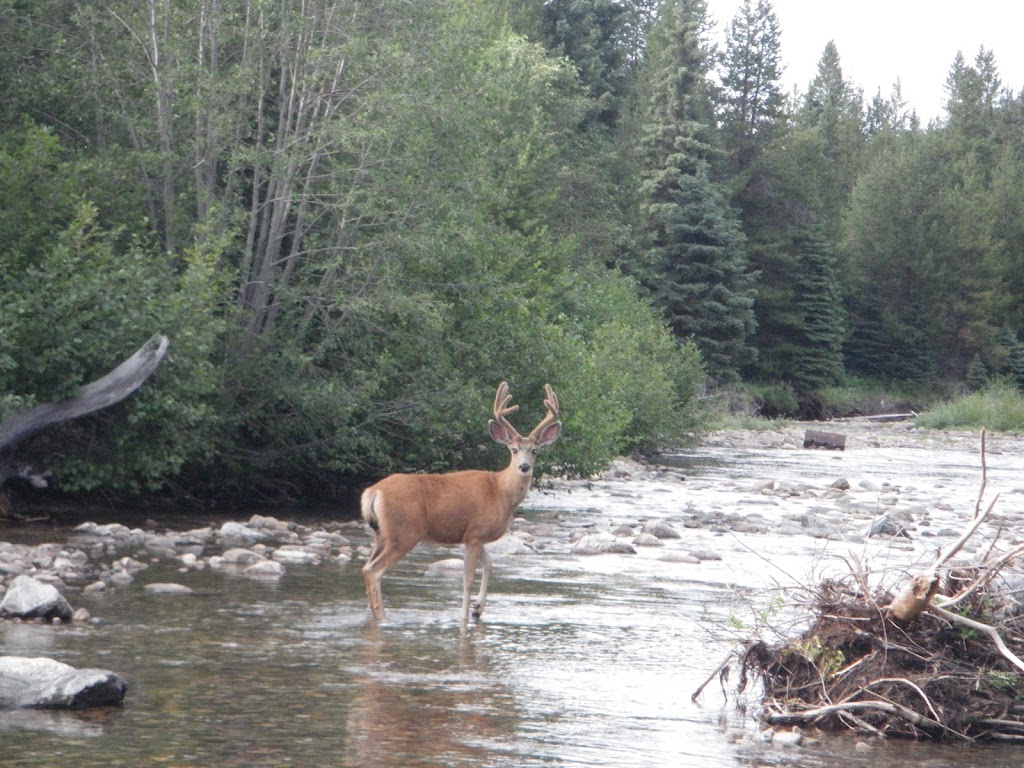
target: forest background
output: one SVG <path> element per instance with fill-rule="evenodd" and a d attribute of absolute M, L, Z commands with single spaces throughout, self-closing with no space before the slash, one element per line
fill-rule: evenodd
<path fill-rule="evenodd" d="M 704 0 L 398 0 L 371 4 L 349 0 L 0 0 L 0 378 L 0 414 L 63 397 L 123 359 L 156 331 L 171 337 L 171 353 L 154 378 L 126 403 L 37 438 L 25 451 L 55 470 L 64 490 L 269 500 L 321 494 L 394 470 L 439 470 L 505 460 L 484 446 L 490 399 L 498 381 L 509 380 L 525 427 L 540 417 L 543 384 L 550 381 L 562 399 L 566 430 L 546 461 L 565 472 L 589 473 L 615 455 L 693 442 L 724 403 L 756 402 L 764 413 L 820 414 L 828 389 L 857 380 L 953 391 L 999 381 L 1024 385 L 1024 97 L 1002 86 L 991 51 L 950 62 L 946 115 L 925 127 L 895 91 L 867 97 L 843 75 L 839 50 L 830 42 L 806 91 L 783 93 L 779 25 L 768 0 L 745 0 L 716 49 Z"/>

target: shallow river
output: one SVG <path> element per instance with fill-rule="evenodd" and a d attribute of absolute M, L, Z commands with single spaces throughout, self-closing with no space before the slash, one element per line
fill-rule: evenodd
<path fill-rule="evenodd" d="M 802 579 L 852 549 L 869 558 L 906 563 L 929 555 L 942 540 L 835 542 L 804 536 L 718 533 L 707 527 L 689 530 L 671 547 L 715 549 L 723 558 L 698 565 L 664 562 L 654 547 L 632 555 L 576 556 L 569 551 L 568 536 L 537 553 L 497 560 L 485 619 L 462 633 L 459 624 L 459 579 L 423 576 L 427 564 L 459 553 L 421 545 L 383 579 L 387 619 L 379 628 L 368 621 L 358 559 L 344 566 L 290 567 L 280 582 L 267 584 L 208 570 L 179 573 L 169 565 L 153 565 L 132 585 L 95 596 L 71 594 L 71 603 L 89 608 L 95 623 L 83 625 L 0 624 L 0 654 L 51 656 L 77 666 L 112 668 L 130 682 L 123 708 L 84 713 L 0 712 L 0 765 L 7 766 L 495 766 L 912 766 L 1019 765 L 1021 748 L 880 742 L 860 745 L 854 736 L 816 737 L 798 748 L 759 743 L 756 723 L 713 683 L 696 704 L 690 696 L 732 648 L 737 635 L 730 626 L 749 623 L 771 600 L 770 587 Z M 750 484 L 767 478 L 825 487 L 839 477 L 898 485 L 906 502 L 933 507 L 941 497 L 932 526 L 957 524 L 973 507 L 980 479 L 978 455 L 962 451 L 851 450 L 844 453 L 707 449 L 679 459 L 689 479 L 682 483 L 610 482 L 531 494 L 522 516 L 568 530 L 590 526 L 600 530 L 651 516 L 680 522 L 695 509 L 759 511 L 766 518 L 817 503 L 751 494 Z M 989 456 L 989 487 L 1005 493 L 1000 503 L 1011 519 L 1020 513 L 1024 447 Z M 189 596 L 148 596 L 139 585 L 148 581 L 178 581 L 195 589 Z"/>

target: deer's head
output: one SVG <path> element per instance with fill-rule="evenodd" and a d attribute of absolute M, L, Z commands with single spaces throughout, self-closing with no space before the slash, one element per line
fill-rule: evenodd
<path fill-rule="evenodd" d="M 510 467 L 514 465 L 523 476 L 531 476 L 538 449 L 552 444 L 558 439 L 562 426 L 558 418 L 559 403 L 556 395 L 550 385 L 545 385 L 546 395 L 544 403 L 547 409 L 547 416 L 525 437 L 521 436 L 505 418 L 519 409 L 518 405 L 509 406 L 510 397 L 507 383 L 503 382 L 498 387 L 494 404 L 494 419 L 489 421 L 489 433 L 494 440 L 508 447 L 511 455 Z"/>

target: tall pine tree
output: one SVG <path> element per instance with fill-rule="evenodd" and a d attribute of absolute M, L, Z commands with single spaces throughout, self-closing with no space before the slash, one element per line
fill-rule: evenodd
<path fill-rule="evenodd" d="M 705 358 L 710 376 L 719 382 L 735 380 L 741 367 L 753 359 L 754 351 L 749 342 L 753 329 L 754 278 L 747 268 L 743 236 L 736 215 L 709 176 L 712 110 L 706 95 L 706 57 L 698 35 L 704 20 L 704 3 L 678 0 L 666 4 L 649 41 L 647 68 L 649 88 L 639 148 L 645 164 L 641 188 L 649 244 L 641 277 L 665 312 L 674 331 L 680 338 L 693 338 Z"/>

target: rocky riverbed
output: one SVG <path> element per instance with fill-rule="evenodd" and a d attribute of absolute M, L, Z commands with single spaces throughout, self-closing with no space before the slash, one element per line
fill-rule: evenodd
<path fill-rule="evenodd" d="M 798 554 L 807 548 L 785 545 L 785 538 L 853 545 L 883 542 L 887 552 L 925 553 L 956 535 L 973 509 L 981 479 L 979 434 L 971 432 L 939 432 L 914 429 L 906 424 L 850 421 L 818 425 L 788 424 L 778 430 L 735 430 L 711 434 L 699 450 L 655 466 L 621 458 L 600 476 L 583 480 L 547 479 L 528 498 L 508 537 L 488 547 L 497 559 L 544 552 L 574 556 L 597 555 L 637 556 L 681 564 L 698 564 L 739 558 L 751 549 Z M 173 563 L 183 575 L 197 569 L 219 570 L 258 580 L 278 580 L 290 569 L 327 565 L 337 567 L 366 558 L 369 533 L 358 519 L 299 524 L 281 516 L 259 515 L 180 531 L 155 522 L 134 529 L 117 522 L 84 522 L 57 540 L 36 544 L 0 542 L 0 617 L 50 621 L 89 621 L 88 611 L 74 611 L 75 595 L 132 588 L 163 594 L 188 594 L 187 585 L 149 579 L 146 572 L 154 563 Z M 17 611 L 5 593 L 19 575 L 53 587 L 72 605 L 53 612 Z M 1004 480 L 1014 477 L 1024 457 L 1024 439 L 1015 435 L 990 435 L 987 439 L 987 463 L 1003 468 Z M 992 520 L 1006 541 L 1015 542 L 1024 519 L 1019 501 L 1024 490 L 1012 483 Z M 847 434 L 847 451 L 802 450 L 803 434 L 808 427 Z M 977 456 L 978 470 L 960 474 L 957 482 L 928 468 L 953 459 L 969 462 Z M 440 559 L 428 573 L 462 573 L 458 559 Z M 716 461 L 731 472 L 715 471 Z M 706 461 L 691 473 L 694 460 Z"/>

